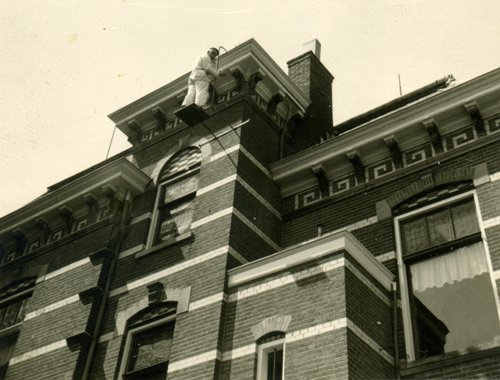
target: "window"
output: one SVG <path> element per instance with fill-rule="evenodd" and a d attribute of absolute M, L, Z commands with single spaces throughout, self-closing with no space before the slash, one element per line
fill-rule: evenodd
<path fill-rule="evenodd" d="M 497 303 L 478 220 L 473 193 L 467 193 L 396 218 L 396 229 L 400 239 L 398 246 L 398 259 L 400 263 L 400 279 L 402 286 L 401 292 L 407 353 L 410 360 L 433 356 L 453 351 L 462 351 L 472 347 L 486 346 L 494 342 L 496 336 L 500 334 Z"/>
<path fill-rule="evenodd" d="M 190 232 L 190 228 L 193 216 L 193 201 L 195 197 L 198 186 L 198 175 L 201 158 L 201 152 L 198 148 L 192 147 L 188 147 L 175 154 L 165 165 L 161 171 L 158 180 L 158 186 L 152 225 L 148 239 L 148 245 L 149 247 L 163 243 L 168 243 L 173 242 L 185 236 Z"/>
<path fill-rule="evenodd" d="M 19 328 L 25 317 L 27 306 L 37 278 L 28 278 L 16 282 L 0 290 L 0 379 L 4 378 L 7 370 L 8 364 L 12 356 L 19 332 Z"/>
<path fill-rule="evenodd" d="M 257 380 L 280 380 L 284 379 L 284 333 L 279 332 L 275 332 L 266 335 L 258 340 L 258 351 L 257 374 Z"/>
<path fill-rule="evenodd" d="M 122 364 L 122 379 L 139 379 L 143 380 L 164 379 L 166 378 L 171 351 L 175 324 L 176 302 L 161 302 L 147 308 L 131 317 L 127 324 L 127 333 L 125 347 L 125 359 Z"/>

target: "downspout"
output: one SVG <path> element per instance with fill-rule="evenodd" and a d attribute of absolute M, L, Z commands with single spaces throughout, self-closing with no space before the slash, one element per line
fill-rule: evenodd
<path fill-rule="evenodd" d="M 92 334 L 92 338 L 87 355 L 86 360 L 81 379 L 86 380 L 88 379 L 92 364 L 94 353 L 98 343 L 101 328 L 104 318 L 104 314 L 107 304 L 114 274 L 117 264 L 120 246 L 126 231 L 126 228 L 130 213 L 131 207 L 131 196 L 130 192 L 127 192 L 122 203 L 117 198 L 115 208 L 118 215 L 115 214 L 114 226 L 112 230 L 108 245 L 108 249 L 112 252 L 112 258 L 104 289 L 103 291 L 102 300 L 100 305 L 94 330 Z M 119 207 L 121 203 L 121 209 Z"/>
<path fill-rule="evenodd" d="M 398 313 L 397 286 L 396 282 L 392 282 L 391 285 L 392 300 L 391 304 L 392 308 L 393 335 L 394 358 L 395 378 L 396 380 L 400 380 L 400 368 L 399 351 L 398 328 Z"/>

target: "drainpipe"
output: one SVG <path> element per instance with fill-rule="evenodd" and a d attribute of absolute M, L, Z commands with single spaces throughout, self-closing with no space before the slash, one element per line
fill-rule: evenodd
<path fill-rule="evenodd" d="M 391 301 L 392 307 L 392 311 L 393 333 L 394 359 L 395 365 L 395 379 L 398 380 L 400 379 L 400 366 L 399 359 L 398 324 L 398 313 L 397 290 L 397 286 L 396 282 L 391 282 L 392 303 Z"/>
<path fill-rule="evenodd" d="M 102 300 L 100 305 L 94 330 L 92 334 L 92 338 L 87 355 L 81 379 L 83 380 L 87 380 L 92 366 L 92 362 L 95 350 L 97 345 L 107 303 L 115 270 L 117 265 L 119 251 L 121 243 L 125 234 L 131 208 L 131 196 L 130 192 L 127 192 L 122 203 L 121 208 L 119 208 L 120 203 L 117 199 L 116 213 L 119 215 L 114 216 L 114 224 L 109 241 L 108 246 L 112 253 L 112 259 L 103 292 Z"/>

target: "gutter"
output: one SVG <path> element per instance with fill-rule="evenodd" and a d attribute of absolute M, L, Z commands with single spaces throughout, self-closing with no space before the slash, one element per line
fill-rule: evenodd
<path fill-rule="evenodd" d="M 369 121 L 384 115 L 388 113 L 436 92 L 440 89 L 446 88 L 455 78 L 451 75 L 447 76 L 434 82 L 391 101 L 350 119 L 334 127 L 334 132 L 332 133 L 336 136 L 355 128 Z"/>

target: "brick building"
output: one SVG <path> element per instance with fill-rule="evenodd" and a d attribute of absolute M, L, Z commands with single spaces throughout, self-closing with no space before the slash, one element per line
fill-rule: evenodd
<path fill-rule="evenodd" d="M 500 268 L 500 68 L 458 86 L 449 76 L 336 126 L 332 127 L 332 76 L 312 51 L 288 62 L 288 76 L 253 39 L 220 56 L 220 67 L 232 68 L 230 76 L 216 80 L 213 107 L 203 121 L 185 123 L 174 115 L 186 90 L 187 74 L 110 115 L 118 128 L 128 136 L 133 147 L 49 188 L 46 194 L 0 220 L 1 257 L 0 302 L 0 379 L 165 379 L 197 379 L 500 378 L 500 340 L 498 287 Z"/>

